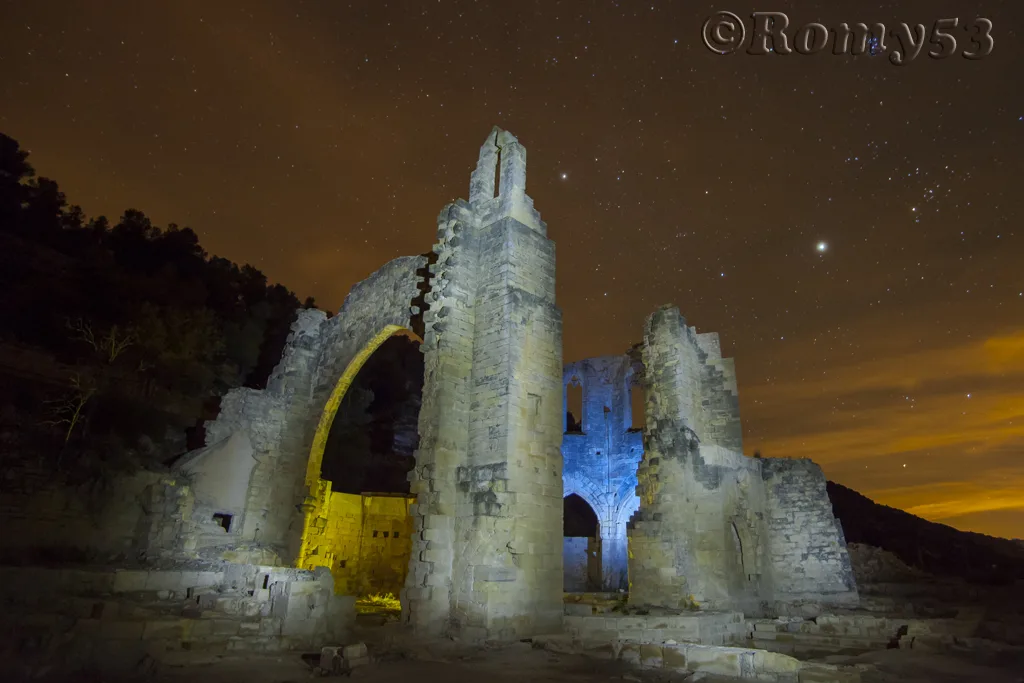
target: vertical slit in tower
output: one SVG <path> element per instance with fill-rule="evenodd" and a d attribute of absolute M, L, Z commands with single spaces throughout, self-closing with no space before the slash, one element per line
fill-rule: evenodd
<path fill-rule="evenodd" d="M 494 197 L 500 196 L 501 165 L 501 148 L 498 147 L 494 172 Z"/>

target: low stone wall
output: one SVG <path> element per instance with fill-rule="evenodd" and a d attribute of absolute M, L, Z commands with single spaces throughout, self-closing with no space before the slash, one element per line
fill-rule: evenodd
<path fill-rule="evenodd" d="M 670 642 L 656 643 L 625 643 L 613 640 L 582 640 L 564 635 L 533 638 L 534 645 L 554 652 L 580 654 L 596 658 L 622 661 L 639 669 L 681 673 L 702 673 L 739 679 L 777 683 L 861 683 L 861 667 L 846 667 L 814 662 L 802 662 L 787 655 L 756 649 Z"/>
<path fill-rule="evenodd" d="M 171 552 L 181 551 L 190 525 L 191 494 L 186 480 L 160 473 L 144 471 L 118 477 L 102 485 L 70 486 L 53 477 L 52 473 L 26 468 L 5 471 L 0 493 L 0 562 L 7 564 L 38 563 L 50 560 L 95 561 L 103 562 L 135 558 L 144 553 L 158 554 L 162 546 Z"/>
<path fill-rule="evenodd" d="M 615 641 L 641 644 L 662 643 L 667 641 L 722 645 L 744 642 L 747 633 L 747 629 L 742 612 L 727 612 L 717 613 L 707 612 L 681 615 L 597 615 L 583 616 L 567 615 L 564 619 L 565 632 L 573 638 L 589 641 Z"/>
<path fill-rule="evenodd" d="M 148 657 L 156 660 L 178 650 L 198 650 L 209 652 L 314 649 L 344 642 L 355 622 L 354 598 L 335 595 L 330 573 L 254 565 L 225 565 L 211 568 L 188 566 L 178 569 L 136 569 L 82 568 L 78 569 L 0 568 L 0 596 L 6 608 L 0 616 L 3 634 L 0 650 L 0 667 L 14 677 L 44 668 L 67 672 L 95 667 L 103 671 L 131 669 Z"/>
<path fill-rule="evenodd" d="M 803 657 L 809 657 L 841 653 L 853 654 L 896 647 L 910 647 L 918 639 L 929 642 L 944 638 L 967 639 L 975 636 L 979 625 L 978 620 L 962 619 L 927 619 L 889 618 L 870 615 L 849 614 L 845 615 L 824 615 L 811 619 L 782 618 L 773 620 L 753 620 L 748 623 L 750 638 L 746 644 L 758 648 Z"/>

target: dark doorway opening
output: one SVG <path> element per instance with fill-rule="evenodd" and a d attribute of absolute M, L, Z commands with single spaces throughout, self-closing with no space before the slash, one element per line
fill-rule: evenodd
<path fill-rule="evenodd" d="M 569 593 L 599 591 L 601 587 L 602 563 L 599 519 L 593 509 L 583 498 L 576 494 L 571 494 L 563 499 L 563 536 L 564 590 Z"/>

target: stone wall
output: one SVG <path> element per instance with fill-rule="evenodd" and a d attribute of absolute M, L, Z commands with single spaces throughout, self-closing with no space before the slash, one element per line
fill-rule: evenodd
<path fill-rule="evenodd" d="M 717 335 L 696 334 L 674 307 L 662 307 L 648 319 L 642 352 L 647 392 L 645 452 L 637 473 L 640 507 L 630 524 L 630 602 L 672 608 L 740 609 L 746 612 L 777 611 L 784 613 L 828 605 L 856 605 L 858 597 L 841 528 L 832 513 L 821 469 L 807 460 L 749 459 L 742 454 L 734 365 L 722 359 Z"/>
<path fill-rule="evenodd" d="M 303 533 L 320 491 L 320 461 L 334 415 L 346 388 L 372 351 L 394 333 L 411 329 L 414 301 L 420 296 L 421 271 L 426 265 L 427 257 L 405 257 L 393 260 L 351 290 L 338 315 L 328 319 L 322 311 L 302 310 L 294 324 L 281 361 L 274 371 L 265 390 L 234 389 L 223 397 L 219 417 L 206 425 L 207 452 L 185 460 L 181 471 L 189 472 L 199 489 L 218 492 L 203 498 L 204 514 L 213 510 L 237 510 L 234 489 L 215 485 L 227 471 L 235 481 L 247 481 L 243 510 L 233 517 L 231 528 L 219 541 L 224 549 L 240 544 L 255 544 L 271 548 L 285 563 L 301 563 Z M 241 434 L 242 447 L 226 447 Z"/>
<path fill-rule="evenodd" d="M 600 538 L 576 537 L 563 537 L 563 587 L 566 592 L 572 592 L 581 593 L 589 591 L 599 591 L 603 589 L 602 582 L 600 547 Z"/>
<path fill-rule="evenodd" d="M 619 590 L 628 588 L 627 562 L 626 523 L 638 507 L 636 471 L 643 451 L 641 431 L 632 429 L 631 388 L 642 380 L 642 368 L 638 359 L 628 355 L 585 359 L 565 366 L 563 372 L 563 397 L 570 384 L 579 384 L 583 391 L 583 414 L 576 417 L 582 421 L 582 433 L 565 433 L 562 440 L 563 472 L 563 496 L 576 494 L 586 500 L 598 517 L 602 547 L 602 567 L 601 587 L 605 590 Z"/>
<path fill-rule="evenodd" d="M 415 499 L 409 496 L 381 494 L 354 495 L 330 491 L 330 482 L 323 482 L 323 488 L 311 517 L 309 549 L 302 568 L 313 570 L 317 567 L 327 567 L 334 577 L 336 593 L 344 595 L 400 594 L 410 564 L 412 524 L 409 508 Z"/>
<path fill-rule="evenodd" d="M 0 495 L 0 525 L 4 529 L 0 546 L 0 562 L 11 564 L 39 562 L 91 562 L 132 561 L 147 557 L 156 558 L 192 549 L 185 544 L 192 531 L 192 495 L 186 479 L 156 472 L 142 471 L 91 485 L 70 485 L 55 478 L 52 473 L 30 467 L 7 469 Z"/>
<path fill-rule="evenodd" d="M 404 593 L 405 619 L 423 632 L 434 630 L 449 619 L 452 629 L 468 640 L 496 639 L 509 640 L 558 628 L 562 614 L 561 467 L 561 316 L 554 304 L 554 245 L 546 237 L 546 228 L 525 192 L 526 151 L 513 136 L 496 128 L 484 143 L 471 181 L 469 202 L 459 200 L 440 213 L 431 291 L 426 296 L 424 351 L 426 379 L 420 417 L 420 444 L 411 481 L 418 498 L 413 556 L 424 560 L 411 568 Z M 495 169 L 500 167 L 499 187 L 495 187 Z"/>
<path fill-rule="evenodd" d="M 643 349 L 647 401 L 646 405 L 645 452 L 638 471 L 640 506 L 630 525 L 630 603 L 678 609 L 693 608 L 756 610 L 770 589 L 764 570 L 763 545 L 766 503 L 757 462 L 731 449 L 740 439 L 734 380 L 722 374 L 720 359 L 708 354 L 708 349 L 717 354 L 717 338 L 695 334 L 675 308 L 663 307 L 648 319 Z"/>
<path fill-rule="evenodd" d="M 767 538 L 770 569 L 773 579 L 775 601 L 782 604 L 817 603 L 855 605 L 858 600 L 856 585 L 841 525 L 834 516 L 826 489 L 826 479 L 820 467 L 808 459 L 764 459 L 759 462 L 767 493 L 769 534 Z"/>
<path fill-rule="evenodd" d="M 415 469 L 410 474 L 414 524 L 410 565 L 403 594 L 406 621 L 423 633 L 453 632 L 468 640 L 513 639 L 557 628 L 562 612 L 561 473 L 561 315 L 554 303 L 554 246 L 525 189 L 526 150 L 508 133 L 495 128 L 484 143 L 471 182 L 469 202 L 460 200 L 441 211 L 433 256 L 397 258 L 352 289 L 337 317 L 328 319 L 318 311 L 301 311 L 266 391 L 234 390 L 224 397 L 220 416 L 207 427 L 208 454 L 189 465 L 199 490 L 216 491 L 213 481 L 229 470 L 248 481 L 243 510 L 221 538 L 225 548 L 244 543 L 272 549 L 286 562 L 306 566 L 319 550 L 331 503 L 320 475 L 321 459 L 336 409 L 363 362 L 389 336 L 404 329 L 423 329 L 424 381 Z M 220 496 L 203 496 L 203 514 L 213 516 L 213 509 L 238 509 L 233 485 Z M 241 446 L 255 462 L 247 475 L 237 442 L 227 447 L 236 433 L 245 432 Z"/>
<path fill-rule="evenodd" d="M 0 645 L 0 679 L 17 680 L 33 671 L 69 674 L 84 668 L 99 669 L 101 673 L 138 673 L 137 667 L 147 656 L 159 660 L 171 653 L 186 650 L 214 655 L 231 651 L 256 652 L 320 648 L 324 642 L 342 642 L 350 635 L 355 619 L 354 598 L 335 595 L 328 571 L 313 572 L 277 567 L 234 564 L 206 565 L 194 562 L 175 569 L 86 569 L 0 568 L 0 598 L 5 606 L 0 621 L 5 637 Z"/>

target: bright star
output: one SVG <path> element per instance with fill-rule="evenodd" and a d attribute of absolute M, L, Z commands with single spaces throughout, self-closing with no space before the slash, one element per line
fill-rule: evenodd
<path fill-rule="evenodd" d="M 564 172 L 560 174 L 560 176 L 562 180 L 567 180 L 568 176 L 568 174 Z"/>
<path fill-rule="evenodd" d="M 816 246 L 816 250 L 820 253 L 824 253 L 828 248 L 828 244 L 823 241 L 819 241 Z"/>

